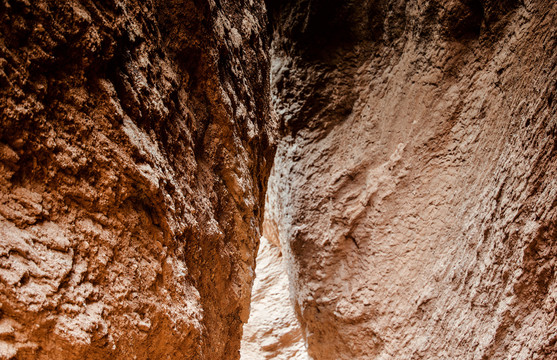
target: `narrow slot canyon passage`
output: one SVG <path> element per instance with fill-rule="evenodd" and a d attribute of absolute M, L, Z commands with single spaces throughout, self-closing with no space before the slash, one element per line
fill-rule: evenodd
<path fill-rule="evenodd" d="M 557 360 L 557 0 L 0 0 L 0 360 L 310 360 Z"/>
<path fill-rule="evenodd" d="M 289 360 L 308 360 L 306 345 L 290 298 L 288 278 L 286 265 L 283 260 L 279 244 L 274 241 L 278 239 L 268 240 L 264 235 L 261 239 L 257 260 L 256 277 L 252 291 L 250 318 L 243 328 L 243 336 L 240 353 L 240 360 L 261 360 L 266 359 Z"/>

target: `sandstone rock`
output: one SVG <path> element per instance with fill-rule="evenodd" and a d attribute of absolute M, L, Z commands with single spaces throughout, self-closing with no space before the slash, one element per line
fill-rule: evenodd
<path fill-rule="evenodd" d="M 8 0 L 0 2 L 0 358 L 42 359 L 238 359 L 242 322 L 246 323 L 266 182 L 273 154 L 274 126 L 269 116 L 266 17 L 262 1 L 111 1 Z"/>
<path fill-rule="evenodd" d="M 339 1 L 295 0 L 286 2 L 268 1 L 274 28 L 272 57 L 273 103 L 286 138 L 280 143 L 269 184 L 266 221 L 276 222 L 297 311 L 313 359 L 557 359 L 557 263 L 557 4 L 553 1 Z"/>

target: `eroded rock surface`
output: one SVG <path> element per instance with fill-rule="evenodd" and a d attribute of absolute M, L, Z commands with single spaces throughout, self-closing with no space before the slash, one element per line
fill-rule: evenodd
<path fill-rule="evenodd" d="M 319 359 L 557 359 L 557 180 L 557 2 L 539 0 L 511 1 L 318 1 L 294 0 L 285 2 L 268 1 L 274 28 L 272 68 L 274 105 L 285 135 L 279 147 L 269 185 L 268 219 L 276 222 L 298 314 L 312 358 Z"/>
<path fill-rule="evenodd" d="M 0 359 L 238 359 L 242 323 L 248 320 L 250 294 L 266 181 L 273 154 L 273 126 L 269 116 L 268 59 L 265 10 L 261 1 L 183 0 L 171 1 L 8 0 L 0 2 Z"/>

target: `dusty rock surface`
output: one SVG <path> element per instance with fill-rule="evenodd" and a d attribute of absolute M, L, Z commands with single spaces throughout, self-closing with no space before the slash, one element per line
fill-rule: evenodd
<path fill-rule="evenodd" d="M 311 355 L 315 359 L 557 359 L 557 2 L 548 0 L 502 1 L 340 1 L 268 1 L 274 32 L 272 60 L 273 102 L 285 136 L 278 149 L 269 185 L 266 220 L 275 221 L 288 270 L 296 309 Z"/>
<path fill-rule="evenodd" d="M 4 0 L 0 4 L 0 359 L 238 359 L 242 323 L 247 321 L 266 180 L 273 155 L 273 126 L 269 113 L 269 74 L 265 10 L 261 0 L 101 1 Z"/>

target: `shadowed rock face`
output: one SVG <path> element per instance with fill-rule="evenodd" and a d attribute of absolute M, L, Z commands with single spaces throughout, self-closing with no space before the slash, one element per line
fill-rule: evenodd
<path fill-rule="evenodd" d="M 313 359 L 545 359 L 557 357 L 556 339 L 557 271 L 557 100 L 557 4 L 553 1 L 286 1 L 269 1 L 268 6 L 274 33 L 272 52 L 272 99 L 284 136 L 279 146 L 269 184 L 266 220 L 277 224 L 277 230 L 289 274 L 291 293 Z"/>
<path fill-rule="evenodd" d="M 269 73 L 265 10 L 261 1 L 185 0 L 169 1 L 8 0 L 0 2 L 0 358 L 28 359 L 237 359 L 242 325 L 247 319 L 266 181 L 274 152 L 273 125 L 269 116 Z"/>

